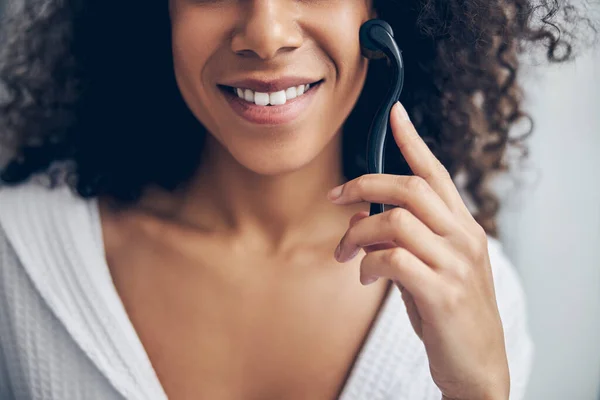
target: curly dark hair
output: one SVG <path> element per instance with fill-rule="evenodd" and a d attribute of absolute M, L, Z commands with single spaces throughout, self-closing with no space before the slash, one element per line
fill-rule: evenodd
<path fill-rule="evenodd" d="M 29 2 L 3 22 L 4 33 L 0 58 L 0 144 L 8 160 L 0 172 L 0 180 L 5 184 L 18 184 L 43 171 L 52 176 L 52 167 L 63 160 L 70 166 L 67 182 L 83 197 L 105 195 L 124 203 L 137 202 L 146 186 L 155 185 L 171 190 L 190 179 L 196 168 L 206 132 L 186 106 L 176 86 L 173 69 L 167 1 L 119 1 L 46 0 Z M 509 145 L 521 148 L 523 157 L 528 153 L 524 141 L 534 127 L 518 137 L 509 137 L 509 130 L 518 120 L 531 118 L 521 110 L 522 92 L 517 82 L 518 55 L 537 44 L 544 45 L 548 61 L 558 62 L 572 59 L 572 36 L 564 28 L 567 23 L 582 19 L 582 13 L 571 4 L 550 0 L 535 4 L 528 0 L 374 0 L 374 6 L 380 17 L 391 24 L 405 60 L 406 81 L 401 99 L 418 130 L 453 177 L 462 172 L 466 179 L 464 189 L 475 207 L 474 217 L 490 235 L 497 236 L 496 217 L 500 203 L 488 185 L 488 179 L 496 172 L 508 170 L 504 155 Z M 364 154 L 369 123 L 387 82 L 386 67 L 372 61 L 364 90 L 344 127 L 343 146 L 344 175 L 351 180 L 365 173 Z M 399 174 L 411 174 L 396 146 L 388 145 L 385 172 Z"/>

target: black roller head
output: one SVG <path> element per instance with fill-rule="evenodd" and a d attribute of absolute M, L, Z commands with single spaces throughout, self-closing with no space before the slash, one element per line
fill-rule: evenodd
<path fill-rule="evenodd" d="M 385 21 L 378 19 L 372 19 L 365 22 L 361 27 L 359 33 L 362 55 L 370 59 L 377 59 L 384 58 L 385 55 L 381 48 L 381 44 L 374 40 L 372 33 L 373 28 L 382 28 L 389 33 L 389 34 L 393 39 L 393 31 L 390 25 Z"/>

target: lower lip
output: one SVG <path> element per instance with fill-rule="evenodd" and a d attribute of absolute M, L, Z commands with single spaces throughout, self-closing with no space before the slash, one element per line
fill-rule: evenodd
<path fill-rule="evenodd" d="M 228 89 L 221 89 L 221 90 L 232 109 L 240 116 L 246 120 L 254 124 L 269 125 L 275 125 L 288 123 L 293 121 L 308 108 L 320 87 L 322 82 L 310 87 L 310 89 L 302 95 L 294 99 L 288 100 L 284 105 L 268 106 L 259 106 L 240 98 Z"/>

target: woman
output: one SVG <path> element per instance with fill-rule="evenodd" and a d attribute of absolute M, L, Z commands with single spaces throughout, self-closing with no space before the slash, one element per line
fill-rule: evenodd
<path fill-rule="evenodd" d="M 502 169 L 506 147 L 521 143 L 507 137 L 510 126 L 521 118 L 516 56 L 522 42 L 547 40 L 551 60 L 562 42 L 548 26 L 531 27 L 534 8 L 527 0 L 493 1 L 395 2 L 391 0 L 296 1 L 172 0 L 168 2 L 45 2 L 24 6 L 7 22 L 2 61 L 1 133 L 7 162 L 1 176 L 4 186 L 0 194 L 0 398 L 5 399 L 440 399 L 503 399 L 522 399 L 532 356 L 520 283 L 496 238 L 495 218 L 499 205 L 485 184 L 492 173 Z M 357 34 L 361 24 L 374 16 L 390 22 L 407 65 L 404 91 L 390 118 L 393 135 L 388 144 L 386 174 L 368 176 L 364 168 L 365 140 L 371 118 L 386 89 L 385 65 L 362 58 Z M 368 217 L 370 202 L 392 205 L 382 214 Z M 466 180 L 462 194 L 454 184 L 461 175 Z M 545 8 L 548 23 L 559 8 Z"/>

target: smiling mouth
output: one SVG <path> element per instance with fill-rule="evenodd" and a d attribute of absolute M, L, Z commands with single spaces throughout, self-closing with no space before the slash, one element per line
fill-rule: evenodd
<path fill-rule="evenodd" d="M 294 100 L 302 98 L 308 92 L 313 90 L 325 80 L 321 78 L 321 80 L 305 85 L 294 86 L 277 92 L 264 93 L 245 88 L 239 88 L 223 85 L 218 85 L 219 89 L 225 93 L 233 95 L 242 100 L 250 104 L 267 107 L 280 106 L 290 102 Z"/>

